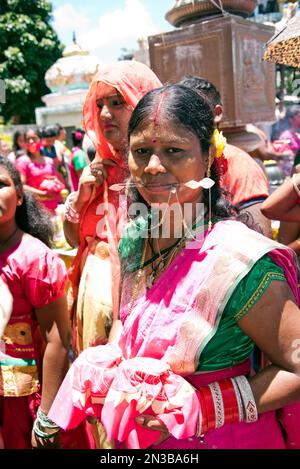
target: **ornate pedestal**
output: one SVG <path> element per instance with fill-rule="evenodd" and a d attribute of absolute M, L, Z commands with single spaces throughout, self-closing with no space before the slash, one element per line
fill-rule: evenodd
<path fill-rule="evenodd" d="M 205 19 L 198 23 L 166 33 L 149 37 L 149 43 L 151 67 L 163 82 L 175 82 L 181 79 L 184 75 L 189 74 L 203 77 L 214 83 L 220 92 L 222 97 L 224 108 L 224 115 L 222 126 L 230 132 L 232 128 L 242 127 L 246 124 L 274 120 L 275 104 L 275 70 L 274 65 L 262 61 L 264 45 L 274 32 L 273 27 L 255 23 L 237 16 L 230 15 L 213 19 Z"/>
<path fill-rule="evenodd" d="M 240 16 L 247 17 L 254 11 L 257 4 L 257 0 L 222 0 L 222 2 L 217 1 L 213 2 L 210 0 L 176 0 L 172 9 L 166 13 L 166 19 L 174 26 L 178 27 L 187 25 L 198 21 L 202 21 L 204 17 L 222 15 L 222 8 L 226 12 Z"/>

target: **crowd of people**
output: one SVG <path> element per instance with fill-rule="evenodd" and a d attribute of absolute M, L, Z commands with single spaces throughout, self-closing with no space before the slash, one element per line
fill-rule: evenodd
<path fill-rule="evenodd" d="M 24 131 L 17 130 L 14 134 L 12 140 L 12 149 L 3 139 L 0 145 L 0 154 L 8 159 L 18 170 L 21 174 L 25 189 L 33 193 L 42 204 L 46 208 L 53 214 L 58 204 L 63 201 L 63 197 L 61 193 L 64 189 L 68 191 L 77 190 L 79 178 L 84 168 L 88 164 L 89 160 L 82 150 L 82 145 L 85 134 L 84 130 L 79 128 L 74 130 L 71 135 L 72 145 L 70 150 L 66 144 L 66 130 L 59 124 L 54 125 L 49 125 L 42 128 L 28 128 Z"/>
<path fill-rule="evenodd" d="M 272 239 L 271 219 L 299 222 L 300 181 L 295 160 L 299 151 L 300 108 L 288 110 L 285 123 L 291 126 L 285 127 L 265 153 L 288 161 L 292 178 L 270 196 L 267 175 L 254 158 L 226 141 L 219 129 L 223 113 L 221 95 L 213 84 L 200 77 L 186 76 L 177 84 L 163 85 L 147 66 L 135 61 L 120 61 L 99 71 L 91 84 L 83 109 L 83 129 L 75 129 L 72 134 L 72 150 L 67 149 L 65 129 L 59 125 L 15 133 L 12 150 L 0 156 L 0 328 L 3 346 L 0 350 L 0 448 L 111 448 L 202 449 L 206 448 L 267 449 L 300 448 L 300 365 L 296 348 L 300 335 L 298 268 L 295 249 Z M 52 226 L 50 219 L 66 193 L 63 228 L 66 240 L 78 252 L 68 273 L 71 286 L 66 297 L 67 272 L 64 264 L 51 247 Z M 85 134 L 93 145 L 84 149 Z"/>

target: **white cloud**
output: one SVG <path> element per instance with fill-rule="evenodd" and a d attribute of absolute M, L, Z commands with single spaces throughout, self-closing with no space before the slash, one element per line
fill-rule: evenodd
<path fill-rule="evenodd" d="M 72 40 L 72 34 L 74 30 L 78 34 L 83 34 L 88 31 L 91 26 L 90 21 L 87 14 L 84 10 L 76 10 L 69 2 L 53 10 L 54 26 L 59 36 L 66 45 L 70 44 Z"/>
<path fill-rule="evenodd" d="M 75 29 L 78 42 L 82 47 L 86 48 L 106 63 L 112 62 L 118 58 L 122 47 L 130 49 L 137 47 L 136 39 L 158 33 L 158 29 L 153 20 L 149 12 L 141 0 L 125 0 L 123 6 L 103 14 L 96 22 L 91 18 L 88 17 L 86 11 L 78 11 L 69 3 L 54 10 L 54 26 L 65 43 L 66 32 L 69 32 L 70 36 L 68 43 L 71 42 L 71 32 Z"/>

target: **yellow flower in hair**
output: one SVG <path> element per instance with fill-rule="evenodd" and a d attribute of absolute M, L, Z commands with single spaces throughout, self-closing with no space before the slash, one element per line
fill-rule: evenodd
<path fill-rule="evenodd" d="M 211 141 L 215 148 L 215 157 L 218 158 L 222 156 L 223 154 L 224 148 L 227 140 L 226 139 L 223 135 L 223 131 L 219 132 L 218 129 L 215 129 L 212 136 L 212 140 Z"/>

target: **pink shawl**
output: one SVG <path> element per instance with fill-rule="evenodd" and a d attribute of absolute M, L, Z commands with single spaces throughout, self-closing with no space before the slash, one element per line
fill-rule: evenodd
<path fill-rule="evenodd" d="M 73 428 L 87 415 L 93 415 L 101 419 L 109 439 L 115 438 L 119 441 L 125 441 L 128 448 L 149 447 L 158 437 L 156 433 L 142 428 L 135 424 L 135 416 L 145 413 L 156 415 L 166 426 L 170 434 L 177 439 L 185 439 L 194 436 L 200 410 L 194 387 L 183 377 L 193 374 L 199 362 L 203 348 L 216 332 L 225 307 L 238 282 L 246 275 L 257 260 L 272 250 L 272 257 L 285 271 L 289 268 L 287 279 L 298 302 L 297 274 L 291 250 L 247 228 L 243 224 L 233 221 L 225 221 L 216 224 L 203 240 L 189 244 L 161 276 L 151 290 L 142 292 L 128 316 L 128 305 L 121 309 L 121 318 L 124 324 L 119 344 L 110 344 L 85 350 L 71 367 L 49 413 L 50 418 L 63 428 Z"/>

